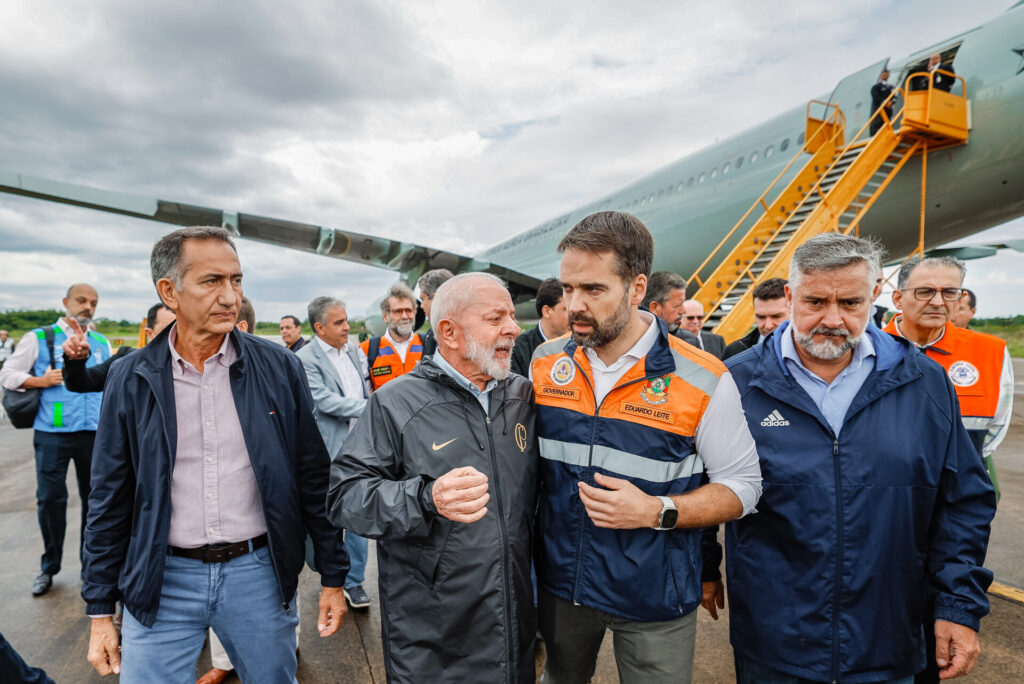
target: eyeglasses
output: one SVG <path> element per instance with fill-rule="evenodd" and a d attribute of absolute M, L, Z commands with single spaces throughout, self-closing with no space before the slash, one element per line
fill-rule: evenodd
<path fill-rule="evenodd" d="M 939 289 L 927 287 L 921 287 L 917 288 L 901 289 L 900 292 L 912 292 L 915 299 L 919 301 L 929 301 L 933 299 L 937 293 L 941 293 L 942 299 L 949 302 L 954 302 L 959 300 L 963 297 L 964 291 L 962 288 L 945 288 Z"/>
<path fill-rule="evenodd" d="M 704 315 L 688 315 L 684 316 L 684 318 L 689 321 L 700 320 L 702 320 L 703 316 Z"/>

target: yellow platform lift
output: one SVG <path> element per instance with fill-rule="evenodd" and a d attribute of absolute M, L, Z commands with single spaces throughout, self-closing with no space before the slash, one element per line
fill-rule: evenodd
<path fill-rule="evenodd" d="M 919 153 L 922 157 L 921 213 L 919 243 L 915 253 L 923 253 L 925 188 L 927 151 L 963 144 L 968 140 L 968 103 L 963 78 L 956 77 L 961 84 L 961 94 L 953 94 L 934 88 L 927 73 L 908 75 L 905 88 L 896 88 L 889 98 L 901 107 L 890 119 L 883 104 L 876 113 L 885 123 L 872 137 L 867 122 L 847 144 L 845 140 L 845 116 L 837 105 L 815 101 L 808 103 L 804 146 L 688 280 L 690 285 L 699 288 L 693 298 L 703 303 L 706 314 L 704 326 L 731 341 L 743 336 L 753 324 L 752 290 L 763 280 L 787 276 L 790 259 L 795 249 L 807 239 L 825 232 L 857 233 L 860 221 L 908 160 Z M 780 182 L 805 154 L 811 155 L 789 183 Z M 911 91 L 910 84 L 921 76 L 929 88 Z"/>

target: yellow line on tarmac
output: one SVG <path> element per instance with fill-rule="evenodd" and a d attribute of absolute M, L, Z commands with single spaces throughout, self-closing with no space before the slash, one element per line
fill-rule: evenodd
<path fill-rule="evenodd" d="M 989 589 L 989 593 L 1014 602 L 1024 605 L 1024 590 L 997 582 L 993 582 Z"/>

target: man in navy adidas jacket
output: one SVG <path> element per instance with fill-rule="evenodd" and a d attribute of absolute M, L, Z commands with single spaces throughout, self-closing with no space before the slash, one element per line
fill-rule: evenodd
<path fill-rule="evenodd" d="M 738 682 L 908 682 L 933 657 L 946 679 L 969 673 L 977 658 L 979 621 L 989 610 L 986 592 L 993 574 L 982 567 L 995 508 L 994 493 L 981 460 L 961 424 L 955 392 L 942 368 L 905 342 L 868 325 L 880 249 L 871 242 L 833 233 L 811 239 L 794 252 L 787 291 L 793 318 L 761 343 L 729 361 L 761 462 L 764 492 L 756 514 L 728 523 L 726 534 L 731 639 L 735 652 Z M 935 653 L 925 653 L 921 623 L 927 602 L 934 606 Z"/>

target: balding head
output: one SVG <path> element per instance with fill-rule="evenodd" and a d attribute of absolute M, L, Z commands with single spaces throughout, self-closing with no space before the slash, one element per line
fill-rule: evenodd
<path fill-rule="evenodd" d="M 431 325 L 438 343 L 438 351 L 448 363 L 482 389 L 490 379 L 503 379 L 509 376 L 512 346 L 520 331 L 515 319 L 514 307 L 510 295 L 498 277 L 484 273 L 468 273 L 456 276 L 441 285 L 435 295 L 431 311 Z"/>
<path fill-rule="evenodd" d="M 65 297 L 62 301 L 66 317 L 77 320 L 81 327 L 85 329 L 93 319 L 98 303 L 98 293 L 91 285 L 83 283 L 72 284 L 68 289 Z"/>
<path fill-rule="evenodd" d="M 695 334 L 699 334 L 703 325 L 704 307 L 698 300 L 687 300 L 683 305 L 683 314 L 682 327 L 687 330 Z"/>

